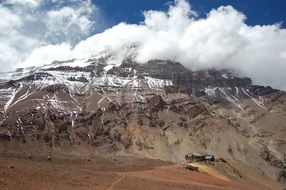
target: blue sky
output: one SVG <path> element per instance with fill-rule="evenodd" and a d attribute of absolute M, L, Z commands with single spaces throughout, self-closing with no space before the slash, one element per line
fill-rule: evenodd
<path fill-rule="evenodd" d="M 247 19 L 246 23 L 250 25 L 266 25 L 271 24 L 278 23 L 282 22 L 282 27 L 285 28 L 286 26 L 286 0 L 188 0 L 193 7 L 199 14 L 199 16 L 204 17 L 211 9 L 216 8 L 223 5 L 231 5 L 237 10 L 242 12 L 247 15 Z M 116 24 L 120 22 L 137 23 L 145 19 L 141 13 L 146 10 L 162 10 L 166 11 L 168 8 L 168 1 L 164 0 L 92 0 L 101 10 L 110 26 Z"/>

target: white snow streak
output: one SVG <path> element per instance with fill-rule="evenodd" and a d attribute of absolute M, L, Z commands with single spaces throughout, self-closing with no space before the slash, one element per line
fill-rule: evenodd
<path fill-rule="evenodd" d="M 262 102 L 259 101 L 246 92 L 246 91 L 243 87 L 242 90 L 249 98 L 251 98 L 252 101 L 260 107 L 266 110 L 267 109 Z"/>

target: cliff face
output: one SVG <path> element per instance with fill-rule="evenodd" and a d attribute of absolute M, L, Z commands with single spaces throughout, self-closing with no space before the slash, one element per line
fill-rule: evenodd
<path fill-rule="evenodd" d="M 7 144 L 16 143 L 32 145 L 38 143 L 49 146 L 56 150 L 77 149 L 88 146 L 95 150 L 100 150 L 106 152 L 122 152 L 146 157 L 177 161 L 183 160 L 185 154 L 192 151 L 199 151 L 208 152 L 220 157 L 237 159 L 266 172 L 272 178 L 283 165 L 285 157 L 286 143 L 285 139 L 286 133 L 286 93 L 267 87 L 252 85 L 250 78 L 241 78 L 225 70 L 215 70 L 191 71 L 185 68 L 179 63 L 169 61 L 153 60 L 141 65 L 128 59 L 120 65 L 110 67 L 104 58 L 91 58 L 86 60 L 73 60 L 65 62 L 56 62 L 42 67 L 22 69 L 9 73 L 2 73 L 0 77 L 3 82 L 0 85 L 0 138 L 2 149 Z"/>

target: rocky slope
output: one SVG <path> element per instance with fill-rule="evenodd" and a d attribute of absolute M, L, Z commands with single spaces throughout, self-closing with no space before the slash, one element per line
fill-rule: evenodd
<path fill-rule="evenodd" d="M 193 151 L 208 152 L 224 158 L 239 160 L 245 163 L 272 178 L 276 177 L 286 160 L 286 93 L 267 87 L 252 85 L 251 79 L 239 77 L 230 71 L 213 69 L 200 71 L 190 71 L 178 63 L 170 61 L 152 60 L 144 64 L 139 64 L 131 60 L 126 60 L 121 64 L 110 64 L 108 57 L 93 57 L 85 60 L 72 60 L 61 62 L 56 61 L 51 64 L 39 67 L 19 69 L 14 72 L 1 73 L 0 96 L 0 140 L 2 148 L 11 143 L 32 145 L 38 143 L 49 146 L 58 151 L 63 151 L 88 147 L 105 152 L 126 153 L 139 156 L 166 160 L 179 161 L 183 160 L 186 153 Z"/>

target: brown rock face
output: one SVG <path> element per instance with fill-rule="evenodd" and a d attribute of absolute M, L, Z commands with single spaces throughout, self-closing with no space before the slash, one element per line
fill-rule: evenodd
<path fill-rule="evenodd" d="M 147 99 L 147 106 L 153 111 L 159 111 L 163 110 L 166 104 L 166 103 L 160 95 L 155 95 L 157 96 L 154 96 L 150 98 Z"/>

